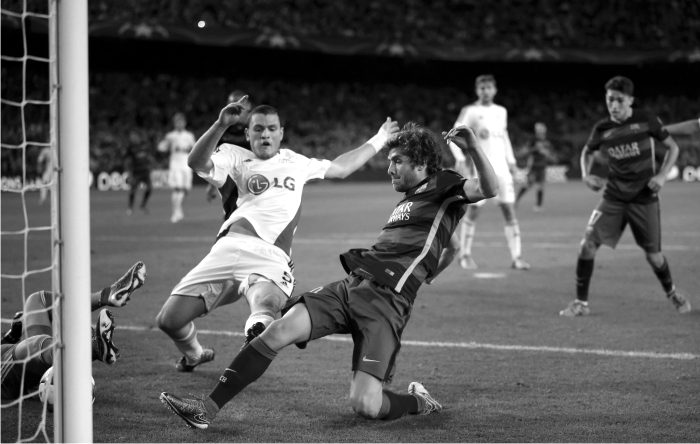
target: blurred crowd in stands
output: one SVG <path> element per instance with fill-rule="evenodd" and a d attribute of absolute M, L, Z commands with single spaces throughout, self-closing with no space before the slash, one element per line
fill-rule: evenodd
<path fill-rule="evenodd" d="M 237 79 L 235 86 L 222 77 L 198 78 L 165 74 L 153 75 L 130 73 L 92 73 L 90 79 L 90 125 L 91 169 L 95 172 L 122 171 L 129 131 L 137 130 L 145 142 L 152 147 L 155 158 L 157 143 L 171 127 L 171 118 L 177 112 L 184 112 L 188 120 L 188 127 L 198 137 L 215 121 L 229 94 L 234 88 L 248 92 L 254 105 L 265 103 L 277 107 L 282 115 L 285 134 L 283 145 L 310 157 L 329 158 L 360 145 L 374 134 L 388 115 L 402 123 L 412 120 L 439 133 L 452 127 L 462 106 L 475 101 L 472 91 L 446 87 L 441 88 L 413 85 L 352 83 L 296 82 L 291 80 Z M 524 85 L 503 85 L 495 101 L 509 109 L 509 132 L 517 155 L 531 137 L 534 123 L 540 121 L 546 124 L 560 164 L 568 165 L 573 172 L 577 171 L 579 154 L 593 124 L 606 115 L 602 92 L 597 95 L 563 87 L 546 92 L 536 92 Z M 640 107 L 652 109 L 667 123 L 700 117 L 700 102 L 697 97 L 660 96 L 636 98 Z M 27 106 L 24 113 L 27 124 L 26 140 L 48 141 L 48 106 Z M 2 143 L 19 145 L 24 139 L 19 113 L 4 104 Z M 2 175 L 21 167 L 21 159 L 3 148 Z M 700 146 L 682 151 L 679 165 L 700 165 Z M 374 156 L 369 167 L 385 169 L 387 161 L 381 156 Z M 32 148 L 27 161 L 29 178 L 33 175 Z M 3 82 L 3 97 L 13 97 Z M 445 148 L 445 164 L 450 165 L 452 158 Z M 161 157 L 160 164 L 166 168 L 167 160 Z"/>
<path fill-rule="evenodd" d="M 700 2 L 696 0 L 416 0 L 395 1 L 375 0 L 238 0 L 226 1 L 202 0 L 95 0 L 89 2 L 91 21 L 108 21 L 139 22 L 193 26 L 202 20 L 209 26 L 278 31 L 310 36 L 348 37 L 467 46 L 542 47 L 560 47 L 593 49 L 616 48 L 650 49 L 654 48 L 679 49 L 697 47 L 700 43 Z"/>

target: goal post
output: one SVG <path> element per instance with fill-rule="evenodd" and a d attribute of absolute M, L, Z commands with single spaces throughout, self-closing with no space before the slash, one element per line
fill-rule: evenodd
<path fill-rule="evenodd" d="M 93 442 L 91 337 L 89 333 L 91 321 L 90 299 L 91 289 L 90 227 L 89 150 L 88 6 L 87 0 L 51 0 L 51 6 L 56 11 L 55 22 L 50 31 L 51 47 L 56 51 L 57 75 L 58 84 L 54 84 L 52 93 L 57 93 L 57 115 L 52 117 L 52 122 L 57 122 L 58 157 L 57 162 L 58 220 L 55 246 L 58 250 L 59 264 L 57 288 L 59 297 L 57 306 L 60 320 L 57 324 L 62 344 L 58 353 L 58 365 L 54 365 L 57 381 L 57 398 L 54 413 L 54 434 L 56 442 Z"/>

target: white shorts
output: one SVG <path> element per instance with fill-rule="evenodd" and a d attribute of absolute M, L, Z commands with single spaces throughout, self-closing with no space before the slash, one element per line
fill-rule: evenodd
<path fill-rule="evenodd" d="M 485 199 L 471 205 L 480 206 L 484 205 L 488 201 L 500 204 L 511 204 L 515 203 L 515 192 L 514 183 L 511 173 L 503 174 L 497 176 L 499 185 L 498 194 L 496 197 L 489 199 Z"/>
<path fill-rule="evenodd" d="M 192 187 L 192 180 L 193 174 L 191 168 L 170 168 L 168 178 L 168 183 L 170 188 L 175 189 L 190 190 Z"/>
<path fill-rule="evenodd" d="M 265 277 L 278 286 L 289 298 L 294 288 L 294 279 L 289 264 L 289 259 L 282 250 L 258 238 L 234 233 L 230 233 L 217 241 L 208 255 L 194 268 L 187 274 L 173 290 L 170 294 L 203 298 L 208 312 L 221 305 L 233 303 L 244 295 L 239 291 L 242 282 L 252 274 L 256 274 Z"/>

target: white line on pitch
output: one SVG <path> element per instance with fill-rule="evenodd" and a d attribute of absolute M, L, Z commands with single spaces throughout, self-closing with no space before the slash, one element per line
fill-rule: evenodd
<path fill-rule="evenodd" d="M 184 243 L 189 242 L 208 243 L 213 243 L 215 237 L 211 236 L 175 236 L 171 237 L 155 236 L 110 236 L 102 235 L 100 236 L 93 236 L 93 240 L 104 241 L 124 241 L 145 242 L 149 241 L 160 242 L 173 242 Z M 315 245 L 336 245 L 340 244 L 357 245 L 371 245 L 377 237 L 355 238 L 302 238 L 294 238 L 294 244 Z M 564 242 L 560 243 L 548 242 L 538 242 L 528 243 L 527 239 L 523 239 L 525 244 L 538 249 L 571 249 L 575 250 L 579 248 L 579 242 L 573 243 Z M 663 249 L 669 251 L 700 251 L 700 246 L 686 245 L 664 245 Z M 475 241 L 473 245 L 477 247 L 498 247 L 506 245 L 505 241 L 491 242 L 483 242 Z M 639 246 L 632 244 L 619 244 L 616 249 L 623 250 L 638 250 Z"/>
<path fill-rule="evenodd" d="M 402 340 L 402 345 L 408 345 L 422 347 L 455 348 L 470 349 L 482 349 L 512 351 L 544 352 L 574 354 L 588 354 L 605 356 L 639 358 L 689 360 L 698 359 L 700 355 L 688 353 L 668 353 L 598 349 L 587 349 L 560 347 L 514 345 L 505 345 L 470 342 L 434 342 Z M 198 334 L 206 334 L 235 337 L 243 337 L 242 333 L 238 332 L 211 330 L 198 330 Z M 156 329 L 142 326 L 117 326 L 118 329 L 137 331 L 156 331 Z M 340 342 L 352 342 L 352 338 L 339 335 L 334 335 L 321 338 L 325 340 Z"/>

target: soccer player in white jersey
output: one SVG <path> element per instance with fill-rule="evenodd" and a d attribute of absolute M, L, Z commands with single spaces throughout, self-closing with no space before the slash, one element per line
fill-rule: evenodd
<path fill-rule="evenodd" d="M 514 207 L 515 197 L 513 178 L 516 172 L 516 165 L 512 147 L 507 131 L 507 109 L 492 102 L 497 92 L 495 78 L 490 75 L 480 75 L 475 82 L 476 93 L 479 99 L 474 104 L 468 105 L 462 109 L 454 127 L 465 125 L 473 129 L 498 178 L 499 184 L 498 195 L 493 198 L 500 206 L 505 219 L 505 233 L 512 260 L 511 265 L 513 269 L 526 270 L 531 266 L 521 258 L 521 246 L 520 231 Z M 469 206 L 466 214 L 461 223 L 460 243 L 461 247 L 460 266 L 465 269 L 476 269 L 477 266 L 471 255 L 471 250 L 479 209 L 490 198 Z M 457 146 L 451 143 L 450 148 L 455 158 L 457 171 L 466 177 L 472 176 L 471 169 L 467 164 L 465 157 Z"/>
<path fill-rule="evenodd" d="M 188 159 L 189 166 L 210 183 L 221 189 L 228 181 L 236 184 L 239 193 L 229 196 L 236 199 L 237 207 L 226 219 L 209 254 L 179 282 L 157 316 L 157 324 L 174 342 L 183 355 L 176 365 L 178 371 L 189 372 L 199 365 L 214 359 L 214 351 L 199 344 L 193 320 L 220 306 L 232 303 L 245 296 L 252 312 L 244 327 L 247 342 L 259 335 L 273 320 L 292 294 L 294 279 L 290 265 L 292 238 L 299 220 L 303 188 L 306 182 L 313 179 L 345 178 L 364 164 L 380 150 L 386 140 L 398 130 L 398 123 L 388 118 L 374 137 L 360 147 L 341 155 L 332 161 L 311 159 L 287 149 L 279 149 L 284 130 L 277 111 L 266 104 L 251 110 L 245 132 L 252 150 L 229 144 L 216 145 L 227 128 L 237 122 L 245 107 L 245 97 L 224 107 L 215 123 L 196 143 Z"/>
<path fill-rule="evenodd" d="M 183 202 L 186 195 L 192 187 L 192 171 L 187 163 L 188 156 L 196 141 L 194 134 L 186 129 L 186 119 L 184 113 L 176 113 L 173 118 L 174 130 L 167 133 L 163 140 L 158 144 L 158 150 L 162 152 L 169 152 L 170 154 L 168 183 L 172 190 L 171 200 L 172 204 L 172 211 L 171 222 L 176 223 L 184 219 Z"/>

